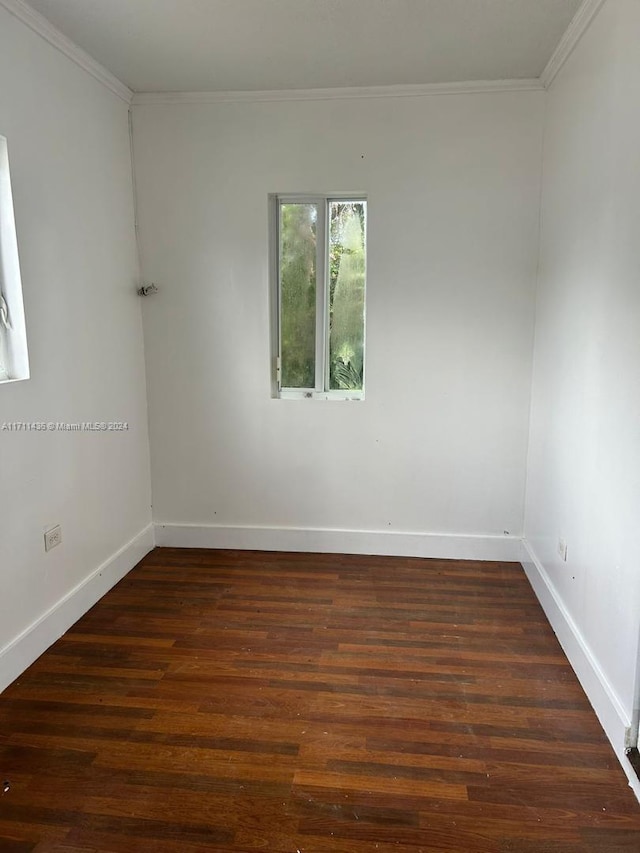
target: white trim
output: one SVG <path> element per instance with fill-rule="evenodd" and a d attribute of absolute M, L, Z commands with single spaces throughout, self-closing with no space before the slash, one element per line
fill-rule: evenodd
<path fill-rule="evenodd" d="M 521 542 L 519 538 L 494 535 L 431 534 L 414 532 L 252 526 L 235 526 L 180 524 L 155 522 L 156 545 L 162 547 L 232 549 L 322 553 L 338 553 L 395 556 L 412 556 L 430 558 L 511 561 L 520 561 Z"/>
<path fill-rule="evenodd" d="M 606 0 L 584 0 L 563 36 L 541 75 L 540 82 L 545 89 L 549 88 L 594 19 L 604 4 Z"/>
<path fill-rule="evenodd" d="M 625 755 L 625 737 L 632 722 L 619 697 L 607 678 L 591 648 L 563 602 L 562 597 L 529 542 L 523 538 L 521 561 L 530 583 L 548 619 L 614 750 L 628 777 L 635 794 L 640 800 L 640 784 Z"/>
<path fill-rule="evenodd" d="M 43 16 L 22 0 L 0 0 L 0 5 L 17 18 L 24 24 L 105 86 L 124 101 L 130 103 L 134 93 L 109 71 L 70 39 L 62 33 Z"/>
<path fill-rule="evenodd" d="M 133 95 L 133 105 L 172 104 L 210 104 L 246 102 L 297 101 L 401 97 L 420 97 L 440 95 L 540 91 L 545 89 L 539 79 L 514 79 L 490 81 L 470 81 L 449 83 L 396 85 L 369 87 L 354 87 L 257 91 L 195 92 L 138 92 Z"/>
<path fill-rule="evenodd" d="M 150 524 L 97 568 L 20 634 L 0 650 L 0 692 L 11 683 L 119 581 L 154 547 L 154 527 Z"/>

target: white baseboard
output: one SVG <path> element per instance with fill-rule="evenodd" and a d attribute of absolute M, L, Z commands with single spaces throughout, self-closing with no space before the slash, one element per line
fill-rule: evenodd
<path fill-rule="evenodd" d="M 390 556 L 410 556 L 431 558 L 509 561 L 520 561 L 521 540 L 515 537 L 483 535 L 432 534 L 410 532 L 288 528 L 155 523 L 155 545 L 182 548 L 211 548 L 321 553 L 339 553 Z"/>
<path fill-rule="evenodd" d="M 109 590 L 120 580 L 154 547 L 154 527 L 150 524 L 96 569 L 0 651 L 0 692 L 20 675 L 50 646 L 61 636 Z"/>
<path fill-rule="evenodd" d="M 566 607 L 561 596 L 529 542 L 523 539 L 521 562 L 536 595 L 610 742 L 627 776 L 636 796 L 640 799 L 640 784 L 625 755 L 625 735 L 632 722 L 616 692 L 608 680 L 591 648 Z"/>

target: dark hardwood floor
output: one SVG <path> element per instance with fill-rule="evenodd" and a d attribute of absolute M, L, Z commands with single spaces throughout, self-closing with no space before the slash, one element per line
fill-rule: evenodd
<path fill-rule="evenodd" d="M 508 853 L 627 853 L 640 851 L 640 807 L 518 564 L 299 554 L 156 549 L 0 697 L 0 829 L 2 853 L 118 851 L 190 853 L 197 851 L 280 851 L 284 853 Z"/>

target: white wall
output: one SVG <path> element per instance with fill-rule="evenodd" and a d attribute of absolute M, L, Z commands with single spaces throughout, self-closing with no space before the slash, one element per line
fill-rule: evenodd
<path fill-rule="evenodd" d="M 548 95 L 542 207 L 542 229 L 526 520 L 532 577 L 574 665 L 619 753 L 633 711 L 640 619 L 640 242 L 638 228 L 640 221 L 640 5 L 636 0 L 609 0 L 569 60 Z M 556 554 L 558 537 L 566 539 L 569 557 L 565 564 Z"/>
<path fill-rule="evenodd" d="M 149 471 L 142 333 L 139 301 L 134 292 L 136 270 L 126 104 L 0 7 L 0 131 L 8 140 L 29 346 L 31 380 L 0 386 L 0 422 L 79 421 L 129 421 L 129 432 L 104 434 L 0 432 L 0 685 L 1 689 L 88 607 L 151 544 Z M 64 543 L 49 553 L 44 553 L 43 530 L 61 522 Z M 44 621 L 39 620 L 102 566 L 102 571 Z"/>
<path fill-rule="evenodd" d="M 521 536 L 529 401 L 537 240 L 543 94 L 534 92 L 442 97 L 214 104 L 142 105 L 135 108 L 135 150 L 144 272 L 162 291 L 143 305 L 151 432 L 154 517 L 159 522 L 204 525 L 502 535 Z M 365 403 L 270 400 L 267 205 L 268 192 L 359 191 L 369 197 L 366 392 Z M 216 544 L 226 538 L 186 536 L 179 543 Z M 275 536 L 269 547 L 294 541 Z M 259 536 L 245 540 L 255 546 L 268 542 Z M 377 548 L 366 536 L 358 547 Z M 169 533 L 159 541 L 177 542 Z"/>

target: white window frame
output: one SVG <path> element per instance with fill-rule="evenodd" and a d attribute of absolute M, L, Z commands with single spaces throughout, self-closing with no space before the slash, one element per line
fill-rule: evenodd
<path fill-rule="evenodd" d="M 269 194 L 269 235 L 270 257 L 271 313 L 272 367 L 271 383 L 272 398 L 295 400 L 303 399 L 345 401 L 363 401 L 365 397 L 366 359 L 366 271 L 365 276 L 365 309 L 364 316 L 363 389 L 350 391 L 342 389 L 327 390 L 329 382 L 329 277 L 330 273 L 328 223 L 330 202 L 364 202 L 367 206 L 367 196 L 365 193 L 343 193 Z M 279 261 L 280 243 L 280 207 L 284 204 L 314 204 L 318 211 L 316 230 L 316 321 L 315 388 L 282 388 L 281 383 L 281 330 L 280 326 L 281 282 Z M 367 220 L 365 216 L 365 265 L 367 261 Z"/>

